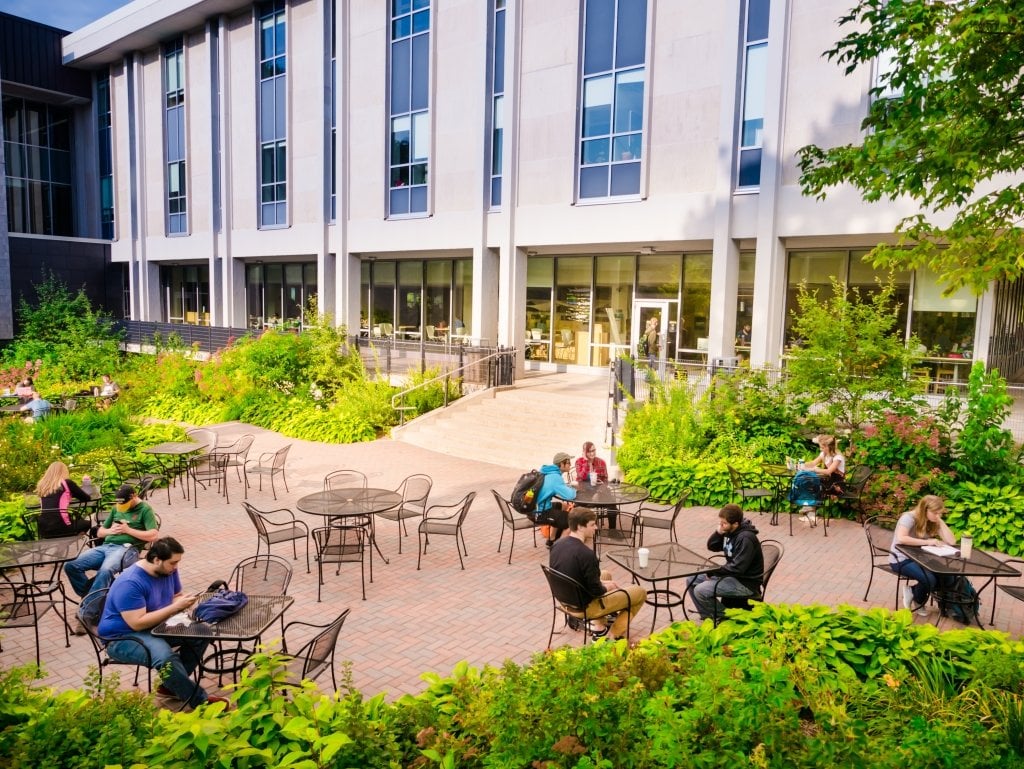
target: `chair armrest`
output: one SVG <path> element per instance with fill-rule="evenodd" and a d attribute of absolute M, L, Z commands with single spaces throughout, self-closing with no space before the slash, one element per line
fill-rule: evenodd
<path fill-rule="evenodd" d="M 308 622 L 298 620 L 294 620 L 287 623 L 282 630 L 282 650 L 283 654 L 292 655 L 288 650 L 288 634 L 290 629 L 294 626 L 299 626 L 318 630 L 322 630 L 327 627 L 330 623 L 320 625 Z M 306 646 L 312 638 L 312 637 L 302 643 L 300 650 Z"/>
<path fill-rule="evenodd" d="M 424 513 L 424 519 L 437 520 L 446 520 L 457 516 L 463 506 L 463 501 L 458 503 L 452 504 L 437 504 L 429 506 Z M 434 510 L 443 511 L 451 511 L 447 514 L 433 514 Z"/>
<path fill-rule="evenodd" d="M 269 511 L 260 511 L 260 515 L 265 519 L 266 523 L 274 526 L 295 525 L 300 525 L 308 530 L 308 525 L 302 520 L 297 518 L 293 511 L 287 508 L 282 508 Z M 272 516 L 276 516 L 280 514 L 282 518 L 287 517 L 287 520 L 281 521 L 272 520 Z"/>

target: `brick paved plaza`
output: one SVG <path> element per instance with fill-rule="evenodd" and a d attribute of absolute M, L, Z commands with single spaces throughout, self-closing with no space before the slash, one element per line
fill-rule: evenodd
<path fill-rule="evenodd" d="M 360 600 L 358 565 L 344 564 L 339 577 L 328 569 L 322 604 L 316 601 L 316 565 L 308 575 L 301 551 L 289 592 L 296 599 L 285 619 L 325 622 L 346 607 L 353 608 L 337 647 L 340 659 L 351 660 L 355 684 L 367 695 L 383 691 L 390 697 L 422 690 L 421 672 L 448 673 L 460 659 L 475 665 L 498 664 L 508 659 L 523 663 L 545 648 L 551 615 L 549 592 L 539 566 L 548 555 L 542 545 L 534 550 L 528 531 L 519 533 L 511 566 L 507 564 L 508 536 L 502 554 L 496 552 L 502 524 L 490 488 L 508 494 L 521 471 L 551 459 L 534 456 L 524 447 L 521 467 L 510 468 L 456 458 L 392 440 L 352 445 L 325 445 L 285 439 L 264 430 L 230 422 L 216 429 L 227 439 L 249 431 L 257 436 L 251 457 L 292 442 L 287 468 L 289 491 L 280 490 L 275 504 L 265 483 L 263 493 L 251 488 L 248 499 L 259 508 L 294 507 L 298 497 L 321 489 L 325 473 L 347 467 L 367 473 L 370 486 L 395 488 L 408 473 L 426 473 L 435 480 L 430 502 L 451 504 L 473 489 L 478 495 L 466 522 L 465 534 L 469 552 L 465 571 L 460 571 L 452 537 L 437 538 L 429 548 L 421 571 L 417 571 L 415 522 L 399 556 L 394 522 L 378 521 L 378 541 L 391 564 L 374 561 L 374 582 L 367 585 L 367 601 Z M 867 551 L 861 527 L 849 521 L 835 521 L 828 535 L 795 522 L 793 538 L 786 526 L 770 527 L 767 516 L 751 514 L 763 537 L 779 539 L 787 550 L 769 588 L 771 602 L 850 604 L 856 607 L 892 606 L 895 592 L 894 578 L 878 573 L 868 602 L 861 601 L 867 581 Z M 231 501 L 228 505 L 213 491 L 201 491 L 198 508 L 183 499 L 180 487 L 172 488 L 170 507 L 161 489 L 150 500 L 162 520 L 164 532 L 179 539 L 187 549 L 180 572 L 187 590 L 202 590 L 214 579 L 227 578 L 236 562 L 256 552 L 256 536 L 242 508 L 242 483 L 233 475 L 229 478 Z M 79 687 L 95 658 L 87 637 L 73 637 L 67 650 L 57 617 L 51 612 L 42 621 L 42 660 L 47 673 L 44 683 L 61 689 Z M 677 526 L 680 543 L 700 550 L 717 519 L 715 509 L 698 507 L 684 511 Z M 2 630 L 2 665 L 28 664 L 33 658 L 32 629 Z M 1024 605 L 1001 595 L 993 627 L 1019 637 L 1024 631 Z M 634 624 L 634 638 L 650 630 L 651 609 L 645 606 Z M 567 631 L 554 642 L 580 644 L 582 635 Z M 992 597 L 991 587 L 982 594 L 984 620 L 988 620 Z M 124 687 L 131 684 L 130 668 L 121 668 Z M 291 557 L 288 544 L 281 544 L 273 552 Z M 667 538 L 667 532 L 653 531 L 647 540 Z M 625 574 L 611 564 L 614 576 L 625 582 Z M 668 623 L 666 612 L 658 615 L 659 628 Z M 321 522 L 306 515 L 311 528 Z M 945 619 L 940 627 L 959 626 Z M 935 621 L 935 614 L 918 622 Z"/>

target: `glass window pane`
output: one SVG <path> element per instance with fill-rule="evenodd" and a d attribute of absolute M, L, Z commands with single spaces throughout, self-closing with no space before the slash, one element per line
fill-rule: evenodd
<path fill-rule="evenodd" d="M 407 116 L 392 119 L 391 152 L 391 164 L 409 163 L 410 142 L 410 129 L 411 119 Z"/>
<path fill-rule="evenodd" d="M 611 108 L 613 93 L 613 80 L 612 76 L 601 77 L 588 79 L 584 84 L 583 137 L 609 134 L 611 126 Z"/>
<path fill-rule="evenodd" d="M 768 35 L 770 4 L 770 0 L 748 0 L 747 11 L 747 28 L 746 41 L 752 41 L 766 39 Z"/>
<path fill-rule="evenodd" d="M 284 139 L 287 135 L 286 121 L 287 113 L 287 108 L 286 89 L 287 79 L 283 76 L 275 77 L 275 133 L 273 138 L 278 139 Z"/>
<path fill-rule="evenodd" d="M 740 151 L 739 165 L 738 186 L 743 187 L 754 187 L 759 186 L 760 177 L 762 149 L 750 149 Z"/>
<path fill-rule="evenodd" d="M 612 156 L 615 161 L 624 161 L 640 159 L 642 151 L 642 134 L 637 133 L 617 137 L 614 139 Z"/>
<path fill-rule="evenodd" d="M 274 54 L 280 56 L 286 52 L 286 27 L 285 16 L 282 11 L 275 16 L 275 43 Z"/>
<path fill-rule="evenodd" d="M 427 211 L 427 186 L 415 186 L 410 188 L 410 212 L 422 213 Z"/>
<path fill-rule="evenodd" d="M 584 75 L 612 69 L 612 61 L 615 8 L 615 0 L 586 0 L 585 8 L 584 55 Z"/>
<path fill-rule="evenodd" d="M 680 258 L 676 256 L 643 255 L 638 257 L 638 268 L 637 297 L 658 298 L 678 298 L 679 288 L 681 278 L 680 265 Z"/>
<path fill-rule="evenodd" d="M 394 215 L 408 214 L 409 210 L 409 187 L 402 187 L 397 189 L 391 189 L 389 197 L 389 214 Z"/>
<path fill-rule="evenodd" d="M 617 68 L 632 66 L 645 63 L 647 0 L 619 0 L 618 7 L 616 38 L 615 64 Z"/>
<path fill-rule="evenodd" d="M 500 206 L 502 198 L 501 199 L 502 180 L 499 176 L 491 179 L 491 183 L 490 206 L 495 207 Z"/>
<path fill-rule="evenodd" d="M 423 185 L 427 183 L 428 166 L 424 163 L 420 164 L 411 165 L 411 185 Z"/>
<path fill-rule="evenodd" d="M 493 93 L 502 93 L 504 90 L 504 68 L 505 46 L 505 12 L 500 12 L 495 14 L 494 45 L 494 49 L 493 54 L 494 58 L 493 85 Z"/>
<path fill-rule="evenodd" d="M 392 39 L 397 40 L 408 37 L 410 35 L 411 27 L 411 17 L 407 15 L 396 19 L 392 23 Z"/>
<path fill-rule="evenodd" d="M 430 138 L 430 129 L 429 114 L 424 112 L 412 115 L 412 161 L 422 161 L 429 158 Z"/>
<path fill-rule="evenodd" d="M 267 59 L 272 56 L 274 49 L 274 21 L 272 16 L 261 19 L 260 26 L 261 31 L 260 44 L 260 53 L 261 59 Z"/>
<path fill-rule="evenodd" d="M 430 14 L 429 9 L 413 14 L 412 21 L 412 30 L 414 34 L 429 30 L 430 22 Z"/>
<path fill-rule="evenodd" d="M 280 143 L 277 147 L 276 156 L 276 175 L 275 179 L 280 182 L 283 182 L 287 180 L 287 148 L 284 143 Z"/>
<path fill-rule="evenodd" d="M 410 169 L 408 165 L 392 167 L 390 177 L 390 187 L 405 187 L 409 185 L 409 173 Z"/>
<path fill-rule="evenodd" d="M 644 91 L 644 85 L 645 73 L 642 69 L 625 72 L 616 76 L 615 111 L 615 132 L 643 130 Z"/>
<path fill-rule="evenodd" d="M 393 0 L 392 5 L 392 15 L 396 16 L 409 13 L 411 10 L 411 0 Z"/>
<path fill-rule="evenodd" d="M 412 9 L 414 11 L 426 8 L 430 5 L 430 0 L 413 0 Z"/>
<path fill-rule="evenodd" d="M 263 80 L 260 85 L 260 138 L 265 141 L 274 138 L 275 115 L 274 102 L 274 80 Z"/>
<path fill-rule="evenodd" d="M 402 40 L 391 45 L 391 113 L 403 113 L 409 111 L 410 99 L 410 40 Z"/>
<path fill-rule="evenodd" d="M 638 194 L 640 189 L 640 162 L 622 163 L 613 165 L 611 169 L 611 195 L 623 195 Z"/>
<path fill-rule="evenodd" d="M 609 159 L 608 150 L 609 139 L 603 139 L 589 140 L 583 142 L 583 156 L 582 160 L 584 165 L 600 163 L 607 163 Z"/>
<path fill-rule="evenodd" d="M 429 105 L 429 35 L 420 35 L 412 39 L 412 77 L 410 110 L 426 109 Z"/>
<path fill-rule="evenodd" d="M 600 197 L 604 197 L 608 195 L 608 166 L 604 165 L 600 165 L 582 168 L 580 172 L 580 198 Z"/>
<path fill-rule="evenodd" d="M 767 44 L 750 47 L 747 52 L 747 65 L 745 75 L 742 135 L 741 142 L 743 147 L 760 146 L 762 142 L 761 135 L 765 110 Z"/>

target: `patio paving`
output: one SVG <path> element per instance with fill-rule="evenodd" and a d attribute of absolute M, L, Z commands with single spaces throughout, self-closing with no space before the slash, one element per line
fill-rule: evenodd
<path fill-rule="evenodd" d="M 502 523 L 490 488 L 507 495 L 521 472 L 549 460 L 524 449 L 521 466 L 512 468 L 449 456 L 393 440 L 351 445 L 329 445 L 294 440 L 242 424 L 230 423 L 215 428 L 227 440 L 246 432 L 257 436 L 250 457 L 293 443 L 287 466 L 288 492 L 281 488 L 275 503 L 265 480 L 263 492 L 250 488 L 249 499 L 258 509 L 292 508 L 300 496 L 322 489 L 322 477 L 332 470 L 348 468 L 365 472 L 370 486 L 395 488 L 408 473 L 426 473 L 434 479 L 431 503 L 453 503 L 470 491 L 478 492 L 464 529 L 469 555 L 461 572 L 452 537 L 438 537 L 430 546 L 417 572 L 415 520 L 399 556 L 395 522 L 378 520 L 378 540 L 390 564 L 374 559 L 374 582 L 367 585 L 367 600 L 361 600 L 357 565 L 343 564 L 340 575 L 327 570 L 322 603 L 316 603 L 316 565 L 307 575 L 301 550 L 289 592 L 296 599 L 285 619 L 325 623 L 346 607 L 353 609 L 340 635 L 339 660 L 351 660 L 354 684 L 367 696 L 383 691 L 390 698 L 423 690 L 422 672 L 449 673 L 457 662 L 500 665 L 506 658 L 522 664 L 545 648 L 551 617 L 550 596 L 539 566 L 548 556 L 543 544 L 535 549 L 528 532 L 519 532 L 511 565 L 507 564 L 508 535 L 501 553 L 496 552 Z M 769 527 L 767 515 L 750 514 L 764 538 L 779 539 L 787 550 L 771 582 L 768 598 L 774 602 L 850 604 L 856 607 L 893 606 L 895 579 L 879 572 L 868 602 L 861 601 L 868 576 L 865 538 L 859 525 L 846 521 L 833 521 L 826 539 L 820 526 L 814 530 L 795 522 L 793 538 L 787 526 Z M 198 507 L 183 499 L 180 487 L 173 488 L 170 507 L 162 490 L 149 500 L 163 521 L 163 531 L 181 540 L 186 550 L 180 571 L 187 590 L 202 590 L 215 579 L 227 578 L 236 562 L 256 552 L 256 536 L 241 506 L 243 486 L 233 474 L 229 479 L 231 502 L 227 503 L 213 491 L 200 492 Z M 87 637 L 72 637 L 70 650 L 65 648 L 58 618 L 51 611 L 42 620 L 43 683 L 61 689 L 80 687 L 95 658 Z M 693 507 L 681 514 L 677 527 L 680 543 L 701 551 L 717 519 L 715 508 Z M 5 667 L 32 662 L 34 655 L 32 629 L 3 629 L 0 661 Z M 1024 631 L 1024 603 L 1000 595 L 994 627 L 1019 637 Z M 633 624 L 633 637 L 643 636 L 650 629 L 652 609 L 644 607 Z M 553 643 L 581 644 L 582 634 L 565 631 Z M 984 621 L 990 616 L 992 588 L 982 593 Z M 274 547 L 275 554 L 291 556 L 286 542 Z M 132 676 L 121 669 L 122 687 L 130 687 Z M 627 582 L 625 573 L 608 563 L 617 579 Z M 653 531 L 648 540 L 667 539 L 667 532 Z M 667 611 L 658 614 L 658 627 L 668 625 Z M 321 521 L 297 512 L 313 527 Z M 941 628 L 960 627 L 950 620 L 942 620 Z M 212 692 L 216 683 L 208 678 L 205 683 Z"/>

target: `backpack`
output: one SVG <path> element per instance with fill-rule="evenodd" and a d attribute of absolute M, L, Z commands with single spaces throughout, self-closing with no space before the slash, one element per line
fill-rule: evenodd
<path fill-rule="evenodd" d="M 807 506 L 815 506 L 821 502 L 821 484 L 818 474 L 813 471 L 798 471 L 793 479 L 789 493 L 789 501 L 796 505 Z"/>
<path fill-rule="evenodd" d="M 522 475 L 516 483 L 510 498 L 510 504 L 517 511 L 524 514 L 530 515 L 536 512 L 537 499 L 544 482 L 544 475 L 535 469 Z"/>
<path fill-rule="evenodd" d="M 977 591 L 966 577 L 958 576 L 949 588 L 937 590 L 936 595 L 941 615 L 950 617 L 961 624 L 968 625 L 976 621 L 980 608 L 980 599 Z"/>
<path fill-rule="evenodd" d="M 221 582 L 213 584 L 220 584 L 225 586 L 218 588 L 215 593 L 204 600 L 195 607 L 193 614 L 195 621 L 207 623 L 216 623 L 234 615 L 248 603 L 248 596 L 243 592 L 226 589 L 226 583 Z"/>

